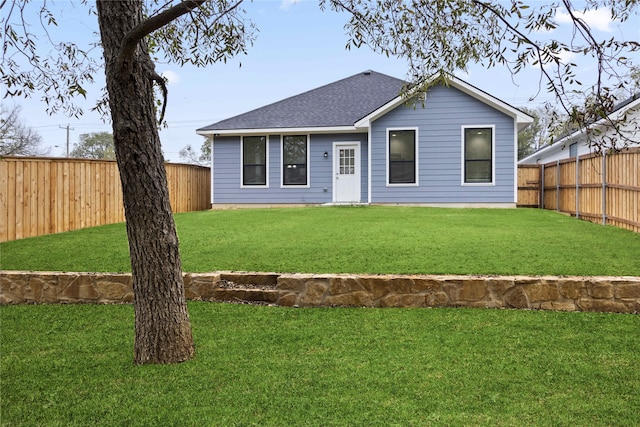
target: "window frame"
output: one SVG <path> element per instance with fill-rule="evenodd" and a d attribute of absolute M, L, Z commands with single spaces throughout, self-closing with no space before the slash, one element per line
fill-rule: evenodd
<path fill-rule="evenodd" d="M 386 187 L 414 187 L 419 186 L 419 127 L 390 127 L 385 129 L 386 135 Z M 394 131 L 414 131 L 414 182 L 408 183 L 394 183 L 390 182 L 390 165 L 391 159 L 390 134 Z"/>
<path fill-rule="evenodd" d="M 240 154 L 240 188 L 269 188 L 269 135 L 245 135 L 241 137 Z M 245 138 L 254 138 L 257 137 L 265 137 L 265 184 L 244 184 L 244 171 L 245 167 L 244 158 L 244 148 Z"/>
<path fill-rule="evenodd" d="M 489 124 L 481 124 L 477 125 L 465 125 L 461 126 L 461 186 L 495 186 L 496 180 L 495 172 L 496 158 L 495 141 L 496 135 L 495 128 L 495 124 L 487 125 Z M 487 182 L 466 182 L 466 156 L 465 152 L 466 134 L 466 129 L 491 129 L 491 181 Z"/>
<path fill-rule="evenodd" d="M 310 134 L 293 133 L 291 134 L 284 134 L 280 136 L 280 188 L 310 188 L 311 178 L 310 151 L 311 153 L 310 138 Z M 305 137 L 306 141 L 306 184 L 286 184 L 285 181 L 284 148 L 285 138 L 287 137 Z"/>

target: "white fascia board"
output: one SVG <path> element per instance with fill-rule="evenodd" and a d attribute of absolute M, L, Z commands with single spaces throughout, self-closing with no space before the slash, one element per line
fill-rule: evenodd
<path fill-rule="evenodd" d="M 360 129 L 368 129 L 371 122 L 379 118 L 398 106 L 404 102 L 405 98 L 401 96 L 395 98 L 363 118 L 356 122 L 354 126 Z"/>
<path fill-rule="evenodd" d="M 291 134 L 295 133 L 306 134 L 315 134 L 338 133 L 355 133 L 366 132 L 366 129 L 358 128 L 354 126 L 337 126 L 335 127 L 309 127 L 287 128 L 273 128 L 251 129 L 240 129 L 218 130 L 204 130 L 196 131 L 197 134 L 205 136 L 209 135 L 224 136 L 249 135 L 258 135 Z"/>
<path fill-rule="evenodd" d="M 546 146 L 518 161 L 518 164 L 532 164 L 531 160 L 534 158 L 545 158 L 554 154 L 561 151 L 567 147 L 567 144 L 572 144 L 579 136 L 583 135 L 582 129 L 570 135 L 563 137 L 563 138 L 553 142 L 551 145 Z M 533 164 L 538 164 L 538 162 L 534 160 Z M 540 164 L 547 162 L 542 161 Z"/>
<path fill-rule="evenodd" d="M 563 144 L 555 142 L 551 145 L 549 145 L 525 157 L 518 161 L 518 164 L 530 164 L 532 158 L 538 158 L 545 157 L 554 152 L 559 151 Z M 532 163 L 536 164 L 539 162 L 534 162 Z"/>

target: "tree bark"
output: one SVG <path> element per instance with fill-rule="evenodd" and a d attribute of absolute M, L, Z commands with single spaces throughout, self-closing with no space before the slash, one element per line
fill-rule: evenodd
<path fill-rule="evenodd" d="M 166 173 L 156 121 L 156 112 L 154 107 L 153 80 L 157 75 L 144 40 L 140 41 L 130 55 L 121 56 L 123 40 L 143 21 L 143 6 L 140 0 L 97 0 L 97 6 L 102 45 L 104 53 L 106 79 L 116 156 L 121 180 L 133 279 L 135 322 L 134 362 L 138 364 L 149 363 L 177 363 L 191 359 L 195 355 L 190 322 L 187 310 L 176 229 L 169 201 Z"/>

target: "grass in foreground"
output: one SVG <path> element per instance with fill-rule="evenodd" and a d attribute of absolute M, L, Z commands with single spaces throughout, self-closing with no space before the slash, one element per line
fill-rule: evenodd
<path fill-rule="evenodd" d="M 626 230 L 584 222 L 554 212 L 539 210 L 459 209 L 392 207 L 335 207 L 321 208 L 208 211 L 176 215 L 184 271 L 192 272 L 227 270 L 327 273 L 470 274 L 579 275 L 640 275 L 640 235 Z M 109 272 L 130 271 L 125 228 L 123 223 L 65 233 L 2 243 L 2 269 L 70 271 L 98 271 Z"/>
<path fill-rule="evenodd" d="M 173 366 L 133 366 L 132 361 L 133 335 L 133 306 L 57 305 L 0 307 L 2 325 L 0 371 L 2 382 L 1 424 L 9 426 L 164 425 L 469 425 L 513 426 L 637 425 L 640 402 L 640 315 L 463 309 L 294 309 L 193 302 L 189 303 L 197 354 L 193 361 Z"/>

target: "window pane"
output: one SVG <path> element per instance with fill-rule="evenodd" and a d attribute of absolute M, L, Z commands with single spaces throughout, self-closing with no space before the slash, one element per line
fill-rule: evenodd
<path fill-rule="evenodd" d="M 490 160 L 492 155 L 491 151 L 492 147 L 492 140 L 491 129 L 487 129 L 467 128 L 465 131 L 465 156 L 467 160 Z"/>
<path fill-rule="evenodd" d="M 415 131 L 410 130 L 408 131 L 390 131 L 390 135 L 389 139 L 390 143 L 390 156 L 392 160 L 401 160 L 406 161 L 410 160 L 413 161 L 415 157 Z"/>
<path fill-rule="evenodd" d="M 244 137 L 244 144 L 243 146 L 244 150 L 243 155 L 245 164 L 266 164 L 266 137 Z"/>
<path fill-rule="evenodd" d="M 245 165 L 243 175 L 244 185 L 266 185 L 266 167 L 263 165 Z"/>
<path fill-rule="evenodd" d="M 283 155 L 284 185 L 307 185 L 307 138 L 304 134 L 299 136 L 285 136 L 283 142 Z"/>
<path fill-rule="evenodd" d="M 465 175 L 464 180 L 467 183 L 488 183 L 492 182 L 492 128 L 466 128 L 464 136 Z"/>
<path fill-rule="evenodd" d="M 482 183 L 491 182 L 491 161 L 467 161 L 465 167 L 465 182 L 470 183 Z"/>
<path fill-rule="evenodd" d="M 339 174 L 344 175 L 351 175 L 355 174 L 355 149 L 339 149 L 339 161 L 340 165 L 339 170 Z"/>
<path fill-rule="evenodd" d="M 395 130 L 389 132 L 389 183 L 415 183 L 415 130 Z"/>
<path fill-rule="evenodd" d="M 391 162 L 389 172 L 389 183 L 415 183 L 415 171 L 414 162 Z"/>
<path fill-rule="evenodd" d="M 262 136 L 243 137 L 243 185 L 266 185 L 266 137 Z"/>
<path fill-rule="evenodd" d="M 569 148 L 570 157 L 577 157 L 578 150 L 578 146 L 577 143 L 574 143 L 570 145 Z"/>

